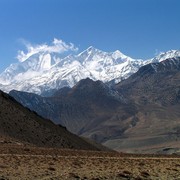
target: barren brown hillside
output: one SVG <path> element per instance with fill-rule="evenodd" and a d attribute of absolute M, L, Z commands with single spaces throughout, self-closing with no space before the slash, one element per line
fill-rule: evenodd
<path fill-rule="evenodd" d="M 67 131 L 66 128 L 59 125 L 56 125 L 51 121 L 47 119 L 44 119 L 38 115 L 34 112 L 29 110 L 30 109 L 25 108 L 8 95 L 6 93 L 0 92 L 0 136 L 7 139 L 13 139 L 17 141 L 22 143 L 36 145 L 34 146 L 51 147 L 70 148 L 77 149 L 98 150 L 98 148 L 93 145 L 88 143 L 81 138 Z"/>

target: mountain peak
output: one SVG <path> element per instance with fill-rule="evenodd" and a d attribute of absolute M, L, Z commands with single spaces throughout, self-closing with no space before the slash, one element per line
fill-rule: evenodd
<path fill-rule="evenodd" d="M 102 51 L 92 46 L 89 47 L 77 55 L 80 56 L 84 55 L 98 52 L 102 52 Z"/>
<path fill-rule="evenodd" d="M 91 53 L 101 52 L 102 51 L 92 46 L 91 46 L 89 47 L 85 50 L 86 52 Z"/>
<path fill-rule="evenodd" d="M 125 59 L 130 58 L 128 56 L 124 55 L 121 51 L 117 50 L 112 53 L 114 59 L 119 59 L 117 58 Z"/>
<path fill-rule="evenodd" d="M 87 49 L 87 51 L 97 50 L 95 47 L 91 46 L 90 45 Z"/>

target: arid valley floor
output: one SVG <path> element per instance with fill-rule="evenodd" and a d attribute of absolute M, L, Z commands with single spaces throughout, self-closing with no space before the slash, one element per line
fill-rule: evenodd
<path fill-rule="evenodd" d="M 17 145 L 12 145 L 9 144 L 5 145 L 0 145 L 0 180 L 6 180 L 33 179 L 62 180 L 66 179 L 70 180 L 77 179 L 84 179 L 96 180 L 100 179 L 119 180 L 125 180 L 129 179 L 136 180 L 152 179 L 163 180 L 176 180 L 180 179 L 180 157 L 173 155 L 169 156 L 147 155 L 137 155 L 108 152 L 79 151 L 73 150 L 66 150 L 46 148 L 38 148 L 34 147 Z"/>

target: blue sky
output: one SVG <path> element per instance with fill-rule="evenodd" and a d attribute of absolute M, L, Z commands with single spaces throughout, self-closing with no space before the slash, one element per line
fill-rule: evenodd
<path fill-rule="evenodd" d="M 16 58 L 18 50 L 25 50 L 24 41 L 33 44 L 51 43 L 54 38 L 61 39 L 68 43 L 72 42 L 80 51 L 85 49 L 91 45 L 105 51 L 113 51 L 118 49 L 123 53 L 133 58 L 142 58 L 144 59 L 151 58 L 157 53 L 161 51 L 166 51 L 172 49 L 180 49 L 180 0 L 0 0 L 0 60 L 1 64 L 0 69 L 0 73 L 11 63 L 19 62 Z"/>

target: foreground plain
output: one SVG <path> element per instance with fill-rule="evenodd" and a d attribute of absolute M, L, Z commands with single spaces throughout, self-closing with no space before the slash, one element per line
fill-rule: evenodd
<path fill-rule="evenodd" d="M 128 180 L 126 179 L 137 180 L 151 179 L 164 180 L 175 180 L 180 179 L 180 157 L 176 155 L 167 156 L 161 155 L 140 155 L 126 154 L 113 152 L 109 152 L 73 150 L 66 150 L 51 148 L 40 148 L 28 146 L 17 144 L 9 144 L 5 145 L 0 145 L 0 180 L 6 180 L 33 179 L 60 180 L 69 179 L 67 180 L 79 179 L 100 180 L 98 179 L 121 180 Z"/>

